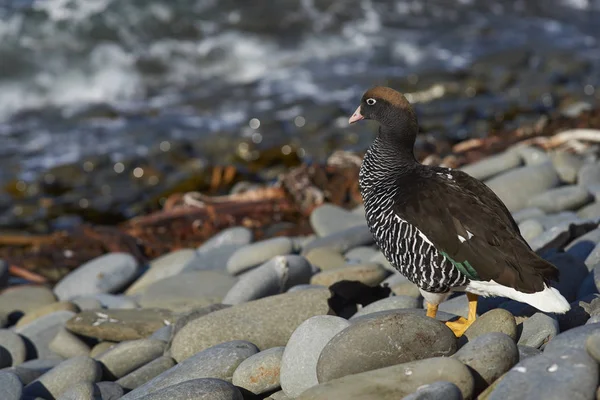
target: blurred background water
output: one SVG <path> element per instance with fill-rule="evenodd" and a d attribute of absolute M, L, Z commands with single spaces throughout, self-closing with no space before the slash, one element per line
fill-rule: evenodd
<path fill-rule="evenodd" d="M 13 227 L 33 221 L 90 208 L 131 217 L 138 209 L 122 209 L 184 181 L 208 163 L 240 163 L 264 160 L 249 171 L 261 174 L 265 165 L 293 163 L 301 159 L 323 159 L 334 149 L 364 150 L 373 136 L 361 133 L 372 128 L 346 126 L 347 116 L 354 108 L 364 90 L 374 84 L 387 84 L 404 91 L 417 106 L 425 138 L 445 137 L 455 140 L 486 135 L 497 129 L 509 129 L 551 111 L 567 112 L 596 103 L 600 96 L 600 0 L 258 0 L 0 0 L 0 226 Z M 40 209 L 40 199 L 49 197 L 64 208 L 58 213 Z"/>

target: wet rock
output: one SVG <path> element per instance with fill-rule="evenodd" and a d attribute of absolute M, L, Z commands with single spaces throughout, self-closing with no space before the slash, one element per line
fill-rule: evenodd
<path fill-rule="evenodd" d="M 444 357 L 436 357 L 392 366 L 343 377 L 311 388 L 297 398 L 299 400 L 317 400 L 340 399 L 367 400 L 373 399 L 375 393 L 378 400 L 395 400 L 415 392 L 424 385 L 440 381 L 447 381 L 457 385 L 465 399 L 471 398 L 474 386 L 474 382 L 468 367 L 456 360 Z"/>
<path fill-rule="evenodd" d="M 450 356 L 456 352 L 457 344 L 454 334 L 442 323 L 433 319 L 409 313 L 395 312 L 390 312 L 385 314 L 376 313 L 357 319 L 348 327 L 334 336 L 322 350 L 317 366 L 317 374 L 319 382 L 325 382 L 348 375 L 421 359 L 442 356 Z"/>
<path fill-rule="evenodd" d="M 391 310 L 398 309 L 410 309 L 419 308 L 422 306 L 422 302 L 418 299 L 410 296 L 394 296 L 376 301 L 364 307 L 354 314 L 351 319 L 381 311 Z"/>
<path fill-rule="evenodd" d="M 34 309 L 56 302 L 56 298 L 51 290 L 45 287 L 37 286 L 24 286 L 5 291 L 0 296 L 0 317 L 7 319 L 15 315 L 17 316 L 11 319 L 16 320 L 26 313 Z"/>
<path fill-rule="evenodd" d="M 475 389 L 479 391 L 483 390 L 515 365 L 519 360 L 519 351 L 513 339 L 505 334 L 496 332 L 493 332 L 479 336 L 465 344 L 453 357 L 469 367 L 474 371 Z"/>
<path fill-rule="evenodd" d="M 25 343 L 21 337 L 10 330 L 6 329 L 0 329 L 0 348 L 3 348 L 9 355 L 11 362 L 10 366 L 14 366 L 20 364 L 24 362 L 26 358 L 26 348 Z"/>
<path fill-rule="evenodd" d="M 236 275 L 261 264 L 276 256 L 291 254 L 294 250 L 293 241 L 286 237 L 278 237 L 257 242 L 243 247 L 239 249 L 228 259 L 227 266 L 227 271 L 231 274 Z"/>
<path fill-rule="evenodd" d="M 554 213 L 566 210 L 574 210 L 579 208 L 588 203 L 592 200 L 591 196 L 585 188 L 577 185 L 569 185 L 553 189 L 537 195 L 529 199 L 528 204 L 531 207 L 537 207 L 548 213 Z"/>
<path fill-rule="evenodd" d="M 49 349 L 60 356 L 66 358 L 70 358 L 78 356 L 86 356 L 90 354 L 90 347 L 84 342 L 76 336 L 69 332 L 65 328 L 61 327 L 49 344 Z"/>
<path fill-rule="evenodd" d="M 80 312 L 79 307 L 72 303 L 67 301 L 62 301 L 60 302 L 54 302 L 29 311 L 23 317 L 19 319 L 16 325 L 17 328 L 26 325 L 31 322 L 38 318 L 56 311 L 62 311 L 60 310 L 69 311 L 75 313 Z"/>
<path fill-rule="evenodd" d="M 72 332 L 81 335 L 105 340 L 118 342 L 126 340 L 131 340 L 144 338 L 150 335 L 159 328 L 173 323 L 175 318 L 170 311 L 159 309 L 137 309 L 133 310 L 125 309 L 117 309 L 113 310 L 94 310 L 84 311 L 76 315 L 66 322 L 66 328 Z"/>
<path fill-rule="evenodd" d="M 543 313 L 539 312 L 523 321 L 521 334 L 518 341 L 519 345 L 529 346 L 535 348 L 539 348 L 541 347 L 555 337 L 559 332 L 559 326 L 557 320 Z"/>
<path fill-rule="evenodd" d="M 225 342 L 197 353 L 173 367 L 162 373 L 123 397 L 123 400 L 127 400 L 136 399 L 157 391 L 161 389 L 194 379 L 207 378 L 214 378 L 221 379 L 231 382 L 234 371 L 242 361 L 257 353 L 258 349 L 251 343 L 243 341 L 234 341 L 230 342 Z"/>
<path fill-rule="evenodd" d="M 515 151 L 507 151 L 496 155 L 490 156 L 461 168 L 460 169 L 475 178 L 481 180 L 489 178 L 508 170 L 512 169 L 521 165 L 522 161 L 520 154 Z"/>
<path fill-rule="evenodd" d="M 148 286 L 140 293 L 138 302 L 144 308 L 163 308 L 178 312 L 184 312 L 189 311 L 195 308 L 207 306 L 211 304 L 220 303 L 227 293 L 236 283 L 237 279 L 223 272 L 215 271 L 197 271 L 195 272 L 182 273 L 168 278 L 163 279 Z"/>
<path fill-rule="evenodd" d="M 501 174 L 485 182 L 500 198 L 505 204 L 510 211 L 516 211 L 526 206 L 529 198 L 546 191 L 558 185 L 559 181 L 558 175 L 550 163 L 521 167 Z"/>
<path fill-rule="evenodd" d="M 76 314 L 69 311 L 57 311 L 41 317 L 24 326 L 15 329 L 15 332 L 26 338 L 27 352 L 33 356 L 28 358 L 51 358 L 56 356 L 49 349 L 49 344 L 66 322 Z"/>
<path fill-rule="evenodd" d="M 282 357 L 280 373 L 281 386 L 286 395 L 293 399 L 309 388 L 318 384 L 317 373 L 317 364 L 320 353 L 327 343 L 338 333 L 350 325 L 348 321 L 339 317 L 324 315 L 310 318 L 303 322 L 292 334 L 286 346 Z"/>
<path fill-rule="evenodd" d="M 473 324 L 465 331 L 464 335 L 471 341 L 478 337 L 488 333 L 495 332 L 504 333 L 516 341 L 517 335 L 517 328 L 514 316 L 509 312 L 503 309 L 495 309 L 490 311 L 489 311 L 477 318 Z"/>
<path fill-rule="evenodd" d="M 283 293 L 291 287 L 295 285 L 308 283 L 312 275 L 312 265 L 303 257 L 295 255 L 289 255 L 287 256 L 277 256 L 261 266 L 254 269 L 240 276 L 239 280 L 227 293 L 223 300 L 223 304 L 237 304 L 277 294 Z"/>
<path fill-rule="evenodd" d="M 128 296 L 139 292 L 144 288 L 160 280 L 179 274 L 184 268 L 188 262 L 198 255 L 194 249 L 180 249 L 161 256 L 155 259 L 150 262 L 148 270 L 125 291 Z"/>
<path fill-rule="evenodd" d="M 312 289 L 273 296 L 245 303 L 211 313 L 195 320 L 191 321 L 175 334 L 171 348 L 172 356 L 179 362 L 202 350 L 220 343 L 232 340 L 246 340 L 257 345 L 261 349 L 282 346 L 286 344 L 294 330 L 305 320 L 316 315 L 323 315 L 329 312 L 328 300 L 331 292 L 327 289 Z"/>
<path fill-rule="evenodd" d="M 544 353 L 540 355 L 527 358 L 513 367 L 499 383 L 488 398 L 490 400 L 504 400 L 538 398 L 558 400 L 573 398 L 590 399 L 594 398 L 598 382 L 598 365 L 585 351 L 569 350 L 559 355 L 555 353 L 551 354 Z"/>
<path fill-rule="evenodd" d="M 578 173 L 583 164 L 583 160 L 579 157 L 571 153 L 564 151 L 557 151 L 549 154 L 554 167 L 562 181 L 572 184 L 576 182 Z"/>
<path fill-rule="evenodd" d="M 194 379 L 176 384 L 151 393 L 139 399 L 142 400 L 243 400 L 243 396 L 235 386 L 228 382 L 217 379 Z M 123 399 L 129 398 L 126 395 Z"/>
<path fill-rule="evenodd" d="M 108 379 L 113 380 L 118 379 L 161 356 L 165 350 L 166 344 L 162 341 L 150 339 L 140 339 L 136 340 L 122 342 L 96 357 L 96 359 L 102 366 L 104 371 L 103 376 Z"/>
<path fill-rule="evenodd" d="M 452 383 L 444 381 L 439 381 L 424 385 L 418 388 L 416 392 L 402 398 L 402 400 L 463 400 L 462 394 L 459 388 Z"/>
<path fill-rule="evenodd" d="M 380 265 L 375 263 L 348 265 L 343 267 L 335 268 L 320 272 L 310 278 L 310 283 L 326 286 L 328 287 L 337 282 L 345 280 L 358 281 L 371 286 L 375 286 L 382 282 L 390 273 L 390 272 Z"/>
<path fill-rule="evenodd" d="M 327 247 L 321 247 L 319 248 L 315 248 L 305 253 L 305 258 L 313 265 L 323 270 L 327 270 L 342 267 L 347 264 L 344 258 L 339 252 Z"/>
<path fill-rule="evenodd" d="M 126 253 L 109 253 L 91 260 L 80 266 L 60 280 L 54 288 L 54 292 L 60 300 L 69 300 L 74 297 L 99 293 L 112 293 L 117 291 L 125 286 L 134 278 L 138 267 L 136 259 L 130 254 Z"/>
<path fill-rule="evenodd" d="M 25 386 L 23 393 L 26 396 L 49 398 L 57 398 L 67 391 L 74 382 L 86 382 L 93 383 L 99 381 L 102 375 L 101 369 L 98 363 L 89 357 L 85 356 L 80 356 L 64 361 L 34 381 Z"/>
<path fill-rule="evenodd" d="M 173 367 L 176 363 L 170 356 L 161 356 L 131 372 L 117 380 L 116 383 L 126 390 L 133 390 Z"/>
<path fill-rule="evenodd" d="M 0 388 L 2 388 L 2 392 L 3 400 L 21 400 L 22 390 L 23 392 L 23 385 L 21 381 L 17 375 L 11 372 L 4 371 L 0 371 Z"/>
<path fill-rule="evenodd" d="M 316 234 L 320 237 L 325 237 L 338 232 L 357 226 L 366 226 L 366 221 L 364 216 L 352 213 L 340 207 L 330 204 L 323 204 L 313 211 L 310 216 L 310 223 Z"/>
<path fill-rule="evenodd" d="M 275 347 L 253 355 L 246 359 L 238 366 L 233 375 L 232 382 L 235 386 L 243 388 L 254 394 L 259 394 L 271 391 L 280 387 L 280 369 L 281 361 L 285 347 Z"/>

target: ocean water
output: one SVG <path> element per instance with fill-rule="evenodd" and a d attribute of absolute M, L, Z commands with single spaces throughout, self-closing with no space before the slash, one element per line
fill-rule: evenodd
<path fill-rule="evenodd" d="M 317 110 L 331 110 L 331 116 L 352 111 L 362 92 L 373 84 L 423 71 L 453 71 L 467 68 L 480 57 L 523 49 L 534 52 L 564 51 L 593 65 L 582 75 L 580 91 L 596 89 L 600 60 L 600 0 L 272 0 L 0 0 L 0 183 L 16 177 L 27 180 L 49 167 L 74 162 L 91 155 L 108 155 L 114 160 L 146 155 L 152 147 L 171 139 L 204 138 L 219 134 L 252 135 L 247 128 L 253 124 L 294 123 L 297 127 L 311 122 Z M 282 135 L 296 135 L 295 131 L 282 129 Z"/>

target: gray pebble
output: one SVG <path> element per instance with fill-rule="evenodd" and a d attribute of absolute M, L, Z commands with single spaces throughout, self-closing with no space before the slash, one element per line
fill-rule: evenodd
<path fill-rule="evenodd" d="M 136 400 L 243 400 L 243 396 L 237 388 L 230 383 L 219 379 L 194 379 L 176 384 L 162 389 L 141 397 L 136 397 Z M 128 398 L 126 395 L 123 399 Z"/>
<path fill-rule="evenodd" d="M 110 293 L 115 292 L 127 285 L 137 272 L 138 265 L 137 261 L 131 254 L 125 253 L 109 253 L 91 260 L 82 265 L 67 275 L 56 284 L 54 291 L 59 300 L 69 300 L 78 296 L 100 293 Z"/>
<path fill-rule="evenodd" d="M 558 185 L 559 181 L 558 175 L 550 163 L 528 166 L 517 168 L 497 176 L 485 182 L 500 198 L 505 204 L 510 211 L 516 211 L 526 206 L 529 199 L 537 194 L 542 193 Z"/>
<path fill-rule="evenodd" d="M 22 395 L 23 385 L 21 381 L 17 375 L 12 372 L 4 371 L 0 371 L 0 386 L 2 393 L 2 400 L 20 400 Z"/>
<path fill-rule="evenodd" d="M 312 275 L 312 266 L 304 257 L 295 255 L 289 255 L 287 256 L 277 256 L 266 263 L 242 275 L 236 284 L 228 291 L 223 300 L 223 304 L 237 304 L 273 295 L 282 293 L 291 287 L 298 284 L 305 284 L 309 282 Z"/>
<path fill-rule="evenodd" d="M 213 236 L 196 249 L 198 253 L 206 253 L 222 247 L 231 245 L 244 246 L 250 244 L 253 237 L 252 231 L 245 227 L 240 227 L 238 226 L 225 229 Z"/>
<path fill-rule="evenodd" d="M 297 400 L 319 400 L 342 399 L 372 399 L 375 392 L 377 400 L 395 400 L 415 392 L 424 385 L 440 381 L 447 381 L 457 385 L 465 399 L 472 398 L 474 383 L 471 373 L 465 365 L 455 359 L 444 357 L 434 357 L 351 375 L 340 378 L 311 388 L 298 397 Z"/>
<path fill-rule="evenodd" d="M 303 290 L 314 289 L 321 289 L 326 288 L 326 287 L 322 285 L 304 284 L 299 284 L 301 285 L 296 285 L 290 288 L 287 292 L 290 293 Z"/>
<path fill-rule="evenodd" d="M 596 202 L 587 205 L 583 207 L 577 211 L 577 216 L 581 218 L 582 219 L 599 219 L 600 217 L 600 202 L 596 200 Z"/>
<path fill-rule="evenodd" d="M 363 215 L 358 214 L 354 214 L 340 207 L 330 204 L 323 204 L 313 211 L 310 216 L 310 223 L 313 229 L 318 236 L 323 237 L 357 226 L 366 226 L 366 221 Z"/>
<path fill-rule="evenodd" d="M 402 398 L 402 400 L 463 400 L 462 394 L 459 388 L 455 384 L 444 381 L 439 381 L 421 386 L 416 392 Z"/>
<path fill-rule="evenodd" d="M 236 369 L 233 375 L 232 382 L 235 386 L 243 388 L 254 394 L 260 394 L 274 390 L 280 387 L 280 371 L 281 361 L 285 347 L 274 347 L 255 354 L 244 360 Z"/>
<path fill-rule="evenodd" d="M 102 308 L 113 309 L 131 309 L 138 308 L 139 306 L 133 297 L 125 295 L 103 294 L 99 294 L 92 296 L 100 302 Z"/>
<path fill-rule="evenodd" d="M 122 342 L 95 358 L 103 367 L 104 377 L 113 380 L 118 379 L 148 363 L 162 355 L 166 347 L 166 343 L 162 341 L 153 339 L 141 339 Z"/>
<path fill-rule="evenodd" d="M 517 145 L 510 149 L 509 151 L 513 151 L 518 153 L 522 158 L 526 165 L 536 165 L 545 164 L 547 165 L 550 160 L 550 158 L 547 153 L 543 150 L 536 147 L 521 145 L 517 144 Z"/>
<path fill-rule="evenodd" d="M 402 276 L 396 268 L 392 266 L 392 265 L 383 254 L 381 251 L 377 250 L 376 254 L 372 257 L 369 261 L 378 263 L 383 266 L 394 274 Z"/>
<path fill-rule="evenodd" d="M 466 318 L 468 317 L 468 300 L 465 294 L 461 294 L 443 302 L 439 306 L 438 311 L 441 311 Z M 424 303 L 423 306 L 427 306 Z"/>
<path fill-rule="evenodd" d="M 599 332 L 589 336 L 586 341 L 585 348 L 588 353 L 598 362 L 600 362 L 600 332 Z"/>
<path fill-rule="evenodd" d="M 344 255 L 348 263 L 364 263 L 369 261 L 378 254 L 378 250 L 370 246 L 358 246 L 346 252 Z"/>
<path fill-rule="evenodd" d="M 538 348 L 553 339 L 559 332 L 559 326 L 557 320 L 543 313 L 539 312 L 522 322 L 522 331 L 517 344 Z"/>
<path fill-rule="evenodd" d="M 480 180 L 487 179 L 505 171 L 515 168 L 521 165 L 522 159 L 519 153 L 515 151 L 508 151 L 487 157 L 481 160 L 460 168 L 464 172 L 475 178 Z"/>
<path fill-rule="evenodd" d="M 53 292 L 48 288 L 40 286 L 25 286 L 21 287 L 15 288 L 0 294 L 0 319 L 8 319 L 13 313 L 18 315 L 19 317 L 28 312 L 44 306 L 50 303 L 56 302 L 56 298 Z"/>
<path fill-rule="evenodd" d="M 546 230 L 550 229 L 557 226 L 566 225 L 570 223 L 579 223 L 583 220 L 573 211 L 561 211 L 561 212 L 550 214 L 535 218 L 539 222 L 541 223 Z"/>
<path fill-rule="evenodd" d="M 453 355 L 457 348 L 456 337 L 444 324 L 431 318 L 403 312 L 389 312 L 385 314 L 376 313 L 355 320 L 350 326 L 337 334 L 329 341 L 320 354 L 317 366 L 317 374 L 319 382 L 325 382 L 348 375 L 375 369 L 382 368 L 392 365 L 426 358 Z"/>
<path fill-rule="evenodd" d="M 227 260 L 227 271 L 234 275 L 239 274 L 245 271 L 263 263 L 276 256 L 289 254 L 293 252 L 294 248 L 292 240 L 286 237 L 278 237 L 261 241 L 240 248 Z"/>
<path fill-rule="evenodd" d="M 125 291 L 125 294 L 130 295 L 140 292 L 144 288 L 157 281 L 179 274 L 190 260 L 197 256 L 195 249 L 180 249 L 160 256 L 150 262 L 148 270 Z"/>
<path fill-rule="evenodd" d="M 95 297 L 84 296 L 82 297 L 78 297 L 74 298 L 70 301 L 77 306 L 81 310 L 94 310 L 103 308 L 102 303 Z"/>
<path fill-rule="evenodd" d="M 213 378 L 222 379 L 230 382 L 235 370 L 243 360 L 258 352 L 257 347 L 251 343 L 243 341 L 233 341 L 220 344 L 197 353 L 152 379 L 123 397 L 123 400 L 130 400 L 139 398 L 162 389 L 176 384 L 194 379 L 205 378 Z"/>
<path fill-rule="evenodd" d="M 0 329 L 0 348 L 4 348 L 9 354 L 11 362 L 11 365 L 7 366 L 14 366 L 20 364 L 24 362 L 26 358 L 26 348 L 25 343 L 21 337 L 10 330 Z"/>
<path fill-rule="evenodd" d="M 64 361 L 29 384 L 24 389 L 24 395 L 29 396 L 52 397 L 56 398 L 62 395 L 75 382 L 88 382 L 93 383 L 99 381 L 102 375 L 102 372 L 99 364 L 91 358 L 86 356 L 80 356 Z"/>
<path fill-rule="evenodd" d="M 585 187 L 593 185 L 597 185 L 600 184 L 600 163 L 593 164 L 586 164 L 582 166 L 578 173 L 578 184 Z"/>
<path fill-rule="evenodd" d="M 122 388 L 129 390 L 133 390 L 146 383 L 152 379 L 173 367 L 176 363 L 170 356 L 161 356 L 124 376 L 116 381 Z"/>
<path fill-rule="evenodd" d="M 550 400 L 575 399 L 594 399 L 598 381 L 598 364 L 585 351 L 577 350 L 569 350 L 559 354 L 553 353 L 549 354 L 545 352 L 540 355 L 527 358 L 513 367 L 499 383 L 488 398 L 490 400 L 545 399 Z"/>
<path fill-rule="evenodd" d="M 99 389 L 94 383 L 90 382 L 75 382 L 56 400 L 103 400 Z"/>
<path fill-rule="evenodd" d="M 406 295 L 411 297 L 420 298 L 422 297 L 418 286 L 411 282 L 405 277 L 397 272 L 391 275 L 382 282 L 382 285 L 386 285 L 390 287 L 394 294 L 398 296 L 402 295 Z"/>
<path fill-rule="evenodd" d="M 524 221 L 519 224 L 519 228 L 520 232 L 524 239 L 528 242 L 540 235 L 544 232 L 544 228 L 541 223 L 534 219 L 529 219 Z"/>
<path fill-rule="evenodd" d="M 62 360 L 56 358 L 54 359 L 36 359 L 25 362 L 19 365 L 5 370 L 5 371 L 14 372 L 25 385 L 30 383 L 56 366 L 61 363 Z"/>
<path fill-rule="evenodd" d="M 465 331 L 464 335 L 471 341 L 478 337 L 491 332 L 499 332 L 507 335 L 516 341 L 517 329 L 514 316 L 509 312 L 503 309 L 496 309 L 489 311 L 477 318 L 469 328 Z"/>
<path fill-rule="evenodd" d="M 476 390 L 483 390 L 515 365 L 519 360 L 519 351 L 513 339 L 505 334 L 496 332 L 481 335 L 465 344 L 457 353 L 452 356 L 477 372 L 474 376 Z"/>
<path fill-rule="evenodd" d="M 537 207 L 548 213 L 554 213 L 567 210 L 574 210 L 580 208 L 591 201 L 592 197 L 586 189 L 577 185 L 569 185 L 553 189 L 537 195 L 529 199 L 528 204 L 531 207 Z"/>
<path fill-rule="evenodd" d="M 536 219 L 545 215 L 543 211 L 538 208 L 532 207 L 527 207 L 513 213 L 512 214 L 514 220 L 518 223 L 522 222 L 529 219 Z"/>
<path fill-rule="evenodd" d="M 78 356 L 86 356 L 90 354 L 90 347 L 78 337 L 65 329 L 66 328 L 61 327 L 55 336 L 50 342 L 48 347 L 53 352 L 64 358 L 70 358 Z"/>
<path fill-rule="evenodd" d="M 104 382 L 98 382 L 96 385 L 100 392 L 101 398 L 103 400 L 118 400 L 123 396 L 124 392 L 121 386 L 114 382 L 102 381 Z"/>
<path fill-rule="evenodd" d="M 310 318 L 303 322 L 292 334 L 286 346 L 282 357 L 280 373 L 281 386 L 286 395 L 293 399 L 309 388 L 318 384 L 317 373 L 317 364 L 320 353 L 330 339 L 350 325 L 347 320 L 334 316 L 324 315 Z"/>
<path fill-rule="evenodd" d="M 550 157 L 555 168 L 562 181 L 572 184 L 572 183 L 576 183 L 578 173 L 580 169 L 584 164 L 583 160 L 579 157 L 571 153 L 564 151 L 551 152 Z"/>
<path fill-rule="evenodd" d="M 27 351 L 32 354 L 37 355 L 29 358 L 50 358 L 56 355 L 49 349 L 49 345 L 59 331 L 65 324 L 69 320 L 76 315 L 70 311 L 57 311 L 38 318 L 26 325 L 16 328 L 15 332 L 26 338 L 29 341 L 25 343 L 32 346 Z"/>
<path fill-rule="evenodd" d="M 544 354 L 562 354 L 571 350 L 585 350 L 585 342 L 590 335 L 600 332 L 600 324 L 590 324 L 571 329 L 556 336 L 544 349 Z"/>
<path fill-rule="evenodd" d="M 309 252 L 304 253 L 304 257 L 313 265 L 321 270 L 327 270 L 339 267 L 346 265 L 346 262 L 344 258 L 341 253 L 333 249 L 326 247 L 320 247 L 307 251 Z"/>
<path fill-rule="evenodd" d="M 373 237 L 369 229 L 366 224 L 348 228 L 342 231 L 339 231 L 330 235 L 318 238 L 312 241 L 303 247 L 302 253 L 303 255 L 307 254 L 310 250 L 321 247 L 328 247 L 340 253 L 344 253 L 355 247 L 369 245 L 373 244 Z"/>
<path fill-rule="evenodd" d="M 535 356 L 542 354 L 542 351 L 537 348 L 532 347 L 523 345 L 518 345 L 519 355 L 519 361 L 521 361 L 527 358 Z"/>
<path fill-rule="evenodd" d="M 376 312 L 388 310 L 399 309 L 409 309 L 420 308 L 422 304 L 421 300 L 413 297 L 407 296 L 394 296 L 387 298 L 376 301 L 362 308 L 350 318 L 353 319 L 358 317 Z"/>
<path fill-rule="evenodd" d="M 375 286 L 381 283 L 386 277 L 390 275 L 390 272 L 378 263 L 369 263 L 365 264 L 349 264 L 343 267 L 330 269 L 317 273 L 310 278 L 310 283 L 321 285 L 328 287 L 340 281 L 348 280 L 351 281 L 358 281 L 370 286 Z"/>
<path fill-rule="evenodd" d="M 173 325 L 165 325 L 154 332 L 149 338 L 149 339 L 153 339 L 160 340 L 166 343 L 169 342 L 170 338 L 172 337 L 173 331 Z"/>

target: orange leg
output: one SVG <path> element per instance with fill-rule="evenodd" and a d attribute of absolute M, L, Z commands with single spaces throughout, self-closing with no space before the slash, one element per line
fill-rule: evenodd
<path fill-rule="evenodd" d="M 446 326 L 450 328 L 457 337 L 461 337 L 464 333 L 475 320 L 476 319 L 476 315 L 478 296 L 471 293 L 466 293 L 469 304 L 468 318 L 461 317 L 457 320 L 450 322 L 446 322 Z"/>
<path fill-rule="evenodd" d="M 438 307 L 438 305 L 436 304 L 434 305 L 427 303 L 427 307 L 426 316 L 428 317 L 435 318 L 437 313 Z"/>

